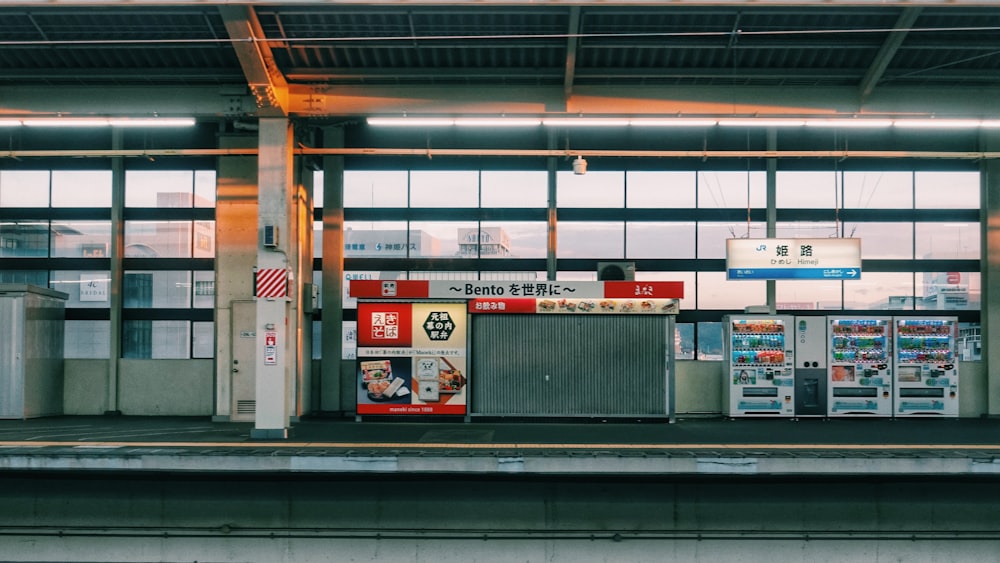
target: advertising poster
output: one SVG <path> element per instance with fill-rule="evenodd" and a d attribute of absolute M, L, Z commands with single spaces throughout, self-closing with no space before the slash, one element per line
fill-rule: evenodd
<path fill-rule="evenodd" d="M 357 414 L 413 414 L 436 415 L 445 414 L 466 415 L 467 357 L 467 304 L 461 303 L 360 302 L 358 306 L 357 337 Z"/>

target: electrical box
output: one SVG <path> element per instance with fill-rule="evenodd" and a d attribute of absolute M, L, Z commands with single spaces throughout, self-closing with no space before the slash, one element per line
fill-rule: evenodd
<path fill-rule="evenodd" d="M 273 225 L 265 225 L 263 228 L 263 246 L 271 248 L 277 247 L 279 243 L 279 231 L 277 226 Z"/>
<path fill-rule="evenodd" d="M 319 287 L 317 284 L 307 283 L 302 284 L 302 305 L 303 313 L 310 314 L 315 313 L 319 306 Z"/>

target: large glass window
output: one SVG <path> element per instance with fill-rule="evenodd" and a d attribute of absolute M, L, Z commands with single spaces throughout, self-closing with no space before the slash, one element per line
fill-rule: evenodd
<path fill-rule="evenodd" d="M 146 258 L 187 258 L 192 256 L 192 221 L 125 221 L 125 257 Z"/>
<path fill-rule="evenodd" d="M 861 238 L 861 247 L 862 259 L 913 259 L 913 224 L 909 222 L 852 222 L 843 224 L 845 238 Z"/>
<path fill-rule="evenodd" d="M 698 208 L 766 208 L 766 175 L 762 172 L 699 171 L 697 175 L 698 203 Z"/>
<path fill-rule="evenodd" d="M 860 280 L 844 281 L 844 308 L 851 310 L 914 310 L 914 303 L 913 274 L 909 272 L 890 273 L 871 272 L 863 272 Z"/>
<path fill-rule="evenodd" d="M 900 172 L 870 171 L 868 172 L 844 172 L 843 189 L 844 193 L 843 208 L 874 209 L 911 209 L 913 205 L 913 172 Z"/>
<path fill-rule="evenodd" d="M 479 230 L 475 222 L 460 222 L 412 221 L 410 225 L 408 244 L 411 251 L 411 256 L 432 257 L 450 257 L 473 258 L 477 257 L 475 249 L 479 235 Z M 401 250 L 393 244 L 393 252 Z"/>
<path fill-rule="evenodd" d="M 945 222 L 929 223 L 919 222 L 914 224 L 915 230 L 915 254 L 917 258 L 926 259 L 980 259 L 980 241 L 979 224 L 971 222 Z"/>
<path fill-rule="evenodd" d="M 628 171 L 625 178 L 626 182 L 626 206 L 630 208 L 663 208 L 667 209 L 692 208 L 696 207 L 696 174 L 691 171 L 668 172 L 650 171 Z"/>
<path fill-rule="evenodd" d="M 498 222 L 481 222 L 482 241 L 478 243 L 481 258 L 545 258 L 547 253 L 547 224 L 543 222 L 512 221 Z M 472 252 L 474 248 L 468 246 L 471 242 L 462 242 L 463 249 Z"/>
<path fill-rule="evenodd" d="M 112 171 L 71 171 L 53 170 L 51 178 L 52 207 L 97 208 L 111 208 L 112 180 Z"/>
<path fill-rule="evenodd" d="M 106 258 L 110 256 L 111 232 L 111 221 L 53 221 L 51 225 L 51 256 L 60 257 Z"/>
<path fill-rule="evenodd" d="M 590 172 L 584 175 L 579 175 L 565 171 L 559 171 L 557 175 L 557 206 L 575 208 L 623 208 L 625 203 L 624 172 Z"/>
<path fill-rule="evenodd" d="M 49 207 L 50 177 L 49 171 L 24 171 L 0 170 L 0 207 Z"/>
<path fill-rule="evenodd" d="M 726 272 L 697 272 L 697 306 L 698 310 L 707 309 L 726 309 L 743 310 L 749 306 L 762 305 L 766 303 L 766 282 L 753 280 L 726 280 Z"/>
<path fill-rule="evenodd" d="M 557 257 L 562 259 L 581 258 L 620 259 L 624 258 L 624 222 L 562 222 L 557 225 Z"/>
<path fill-rule="evenodd" d="M 698 259 L 726 258 L 726 240 L 736 238 L 766 238 L 766 224 L 762 222 L 721 222 L 706 221 L 698 223 L 697 255 Z"/>
<path fill-rule="evenodd" d="M 915 198 L 917 208 L 928 209 L 980 209 L 980 175 L 975 172 L 916 172 L 914 179 Z"/>
<path fill-rule="evenodd" d="M 408 196 L 408 175 L 406 171 L 344 171 L 344 207 L 366 208 L 387 207 L 406 207 L 409 201 Z M 321 187 L 323 183 L 323 177 L 319 173 L 315 178 L 316 186 Z M 318 206 L 323 204 L 323 198 L 316 198 Z"/>
<path fill-rule="evenodd" d="M 108 308 L 110 304 L 110 271 L 52 271 L 49 286 L 53 289 L 67 294 L 68 298 L 65 304 L 66 308 Z"/>
<path fill-rule="evenodd" d="M 483 208 L 546 208 L 548 199 L 548 173 L 543 171 L 482 171 L 481 176 L 481 203 Z"/>
<path fill-rule="evenodd" d="M 479 182 L 478 173 L 474 171 L 413 171 L 410 177 L 410 203 L 412 207 L 431 207 L 448 208 L 477 207 L 479 203 Z"/>
<path fill-rule="evenodd" d="M 26 219 L 9 221 L 0 220 L 0 257 L 47 257 L 49 248 L 49 225 L 47 220 L 39 220 Z"/>
<path fill-rule="evenodd" d="M 626 238 L 627 258 L 634 259 L 682 259 L 695 257 L 695 244 L 696 224 L 692 222 L 627 222 L 626 227 Z"/>
<path fill-rule="evenodd" d="M 785 208 L 818 209 L 835 209 L 840 207 L 841 191 L 840 187 L 839 174 L 833 171 L 777 171 L 776 176 L 776 208 Z"/>

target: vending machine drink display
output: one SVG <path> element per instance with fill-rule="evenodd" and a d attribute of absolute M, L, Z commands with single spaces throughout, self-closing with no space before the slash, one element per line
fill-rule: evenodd
<path fill-rule="evenodd" d="M 958 322 L 954 317 L 932 318 L 895 318 L 894 372 L 895 376 L 894 416 L 958 416 L 958 394 L 959 380 L 956 346 Z"/>
<path fill-rule="evenodd" d="M 858 416 L 892 416 L 892 404 L 891 317 L 830 317 L 828 325 L 829 357 L 828 406 L 828 416 L 835 417 Z"/>
<path fill-rule="evenodd" d="M 725 372 L 726 380 L 723 385 L 724 399 L 731 417 L 764 415 L 775 416 L 794 416 L 794 385 L 793 318 L 784 316 L 753 315 L 727 317 L 724 327 L 724 352 L 727 364 Z"/>

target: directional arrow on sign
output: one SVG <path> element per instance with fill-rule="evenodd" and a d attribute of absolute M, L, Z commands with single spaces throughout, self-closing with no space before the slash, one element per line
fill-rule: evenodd
<path fill-rule="evenodd" d="M 851 271 L 850 269 L 847 273 L 850 277 L 854 277 L 857 275 L 857 271 L 853 269 Z"/>

